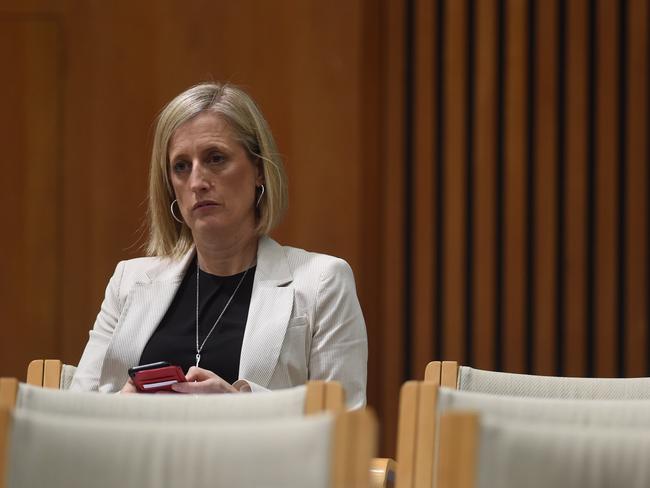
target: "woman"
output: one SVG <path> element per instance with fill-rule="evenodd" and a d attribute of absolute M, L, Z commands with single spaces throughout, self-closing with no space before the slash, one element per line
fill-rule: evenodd
<path fill-rule="evenodd" d="M 126 372 L 131 366 L 164 360 L 182 367 L 189 382 L 174 385 L 174 390 L 184 393 L 232 392 L 286 388 L 314 379 L 340 381 L 345 388 L 349 407 L 359 407 L 365 403 L 367 344 L 365 324 L 357 298 L 352 271 L 344 260 L 280 245 L 266 235 L 278 224 L 287 204 L 286 177 L 269 128 L 257 106 L 245 92 L 233 86 L 205 82 L 180 94 L 163 109 L 157 121 L 151 162 L 149 192 L 149 257 L 120 262 L 108 285 L 106 295 L 70 389 L 131 392 L 136 391 Z"/>

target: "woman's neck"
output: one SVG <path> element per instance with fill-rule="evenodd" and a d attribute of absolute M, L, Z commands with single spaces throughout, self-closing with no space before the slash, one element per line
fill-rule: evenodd
<path fill-rule="evenodd" d="M 197 251 L 197 258 L 200 269 L 208 273 L 219 276 L 229 276 L 237 274 L 247 269 L 252 265 L 256 258 L 257 253 L 258 239 L 257 235 L 248 236 L 231 239 L 227 242 L 220 241 L 195 239 L 195 243 Z"/>

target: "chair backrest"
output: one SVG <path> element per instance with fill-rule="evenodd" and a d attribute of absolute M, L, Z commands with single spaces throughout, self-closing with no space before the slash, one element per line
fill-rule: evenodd
<path fill-rule="evenodd" d="M 485 414 L 532 423 L 539 422 L 585 426 L 641 428 L 650 429 L 650 400 L 580 400 L 546 399 L 485 394 L 438 387 L 437 383 L 412 381 L 405 384 L 401 390 L 398 435 L 397 458 L 398 465 L 397 488 L 416 488 L 432 486 L 435 475 L 438 452 L 436 448 L 440 434 L 439 416 L 449 411 L 470 410 Z"/>
<path fill-rule="evenodd" d="M 49 359 L 50 360 L 37 359 L 30 362 L 28 366 L 27 373 L 26 383 L 36 386 L 39 386 L 58 389 L 61 388 L 62 380 L 62 372 L 64 369 L 63 363 L 59 360 Z M 68 366 L 65 370 L 69 372 L 71 366 Z M 70 377 L 68 381 L 67 386 L 69 386 Z"/>
<path fill-rule="evenodd" d="M 435 361 L 428 364 L 425 373 L 425 380 L 435 382 L 440 385 L 461 390 L 502 395 L 542 398 L 606 400 L 615 400 L 650 399 L 650 378 L 581 378 L 546 376 L 519 374 L 480 370 L 465 366 L 458 366 L 456 362 L 450 361 Z"/>
<path fill-rule="evenodd" d="M 365 487 L 368 483 L 368 467 L 376 439 L 376 422 L 371 413 L 364 411 L 270 419 L 255 421 L 216 421 L 199 423 L 141 420 L 82 418 L 15 409 L 13 414 L 5 409 L 0 418 L 0 426 L 6 426 L 0 437 L 8 441 L 7 488 L 27 486 L 72 487 L 90 486 L 111 488 L 116 487 L 192 486 L 197 487 L 227 486 L 328 487 Z"/>
<path fill-rule="evenodd" d="M 336 412 L 345 408 L 345 393 L 339 382 L 311 381 L 307 383 L 304 395 L 304 407 L 302 413 L 311 414 L 326 411 Z M 67 365 L 58 360 L 48 360 L 38 359 L 30 362 L 27 373 L 27 384 L 39 387 L 67 390 L 72 380 L 76 366 Z M 36 392 L 31 394 L 39 396 Z"/>
<path fill-rule="evenodd" d="M 603 488 L 623 486 L 627 488 L 638 488 L 650 486 L 650 431 L 646 429 L 610 428 L 560 425 L 541 422 L 521 422 L 508 419 L 461 412 L 449 412 L 440 417 L 440 453 L 437 486 L 447 488 L 471 488 L 480 487 L 517 488 L 523 486 L 530 488 L 576 488 L 580 487 Z"/>
<path fill-rule="evenodd" d="M 425 369 L 425 375 L 424 380 L 442 386 L 453 388 L 457 388 L 458 372 L 458 363 L 455 361 L 430 361 Z"/>
<path fill-rule="evenodd" d="M 261 401 L 256 400 L 254 416 L 260 416 L 259 412 L 263 410 L 262 417 L 273 416 L 275 412 L 280 412 L 280 415 L 313 414 L 326 411 L 331 412 L 341 412 L 345 407 L 345 393 L 339 382 L 311 381 L 304 387 L 296 389 L 293 394 L 287 391 L 281 393 L 281 401 L 277 397 L 257 396 Z M 104 415 L 114 416 L 121 415 L 134 404 L 122 403 L 116 408 L 111 407 L 109 403 L 94 397 L 80 397 L 77 402 L 73 397 L 41 394 L 37 391 L 21 385 L 21 392 L 25 397 L 20 401 L 24 408 L 35 408 L 41 411 L 74 411 L 83 416 L 84 409 L 99 416 Z M 38 359 L 30 362 L 27 374 L 27 383 L 36 387 L 67 390 L 77 367 L 65 364 L 58 360 L 48 360 Z M 393 486 L 396 468 L 394 460 L 385 458 L 375 458 L 370 469 L 373 488 L 387 488 Z M 137 414 L 141 416 L 151 415 L 146 412 L 157 412 L 157 418 L 168 414 L 165 408 L 159 409 L 160 402 L 156 401 L 153 409 L 136 409 Z M 298 392 L 304 390 L 303 406 L 300 412 L 295 410 Z M 235 409 L 239 417 L 251 414 L 252 408 Z M 214 409 L 208 409 L 191 416 L 200 418 Z M 189 416 L 185 410 L 171 412 L 171 415 L 176 416 L 183 414 Z M 190 410 L 196 409 L 203 403 L 194 401 Z M 241 401 L 250 406 L 249 400 L 234 400 L 233 405 Z M 228 399 L 223 408 L 228 408 Z M 50 406 L 46 405 L 50 401 L 55 403 Z M 144 402 L 138 406 L 145 407 Z M 67 392 L 72 394 L 77 392 Z"/>
<path fill-rule="evenodd" d="M 58 414 L 80 417 L 178 421 L 199 422 L 222 418 L 235 419 L 252 419 L 275 418 L 304 416 L 307 402 L 306 396 L 307 386 L 302 386 L 269 392 L 234 395 L 165 395 L 163 399 L 158 395 L 136 394 L 116 394 L 110 395 L 94 392 L 63 391 L 36 387 L 25 384 L 19 384 L 16 402 L 16 408 L 34 412 Z"/>

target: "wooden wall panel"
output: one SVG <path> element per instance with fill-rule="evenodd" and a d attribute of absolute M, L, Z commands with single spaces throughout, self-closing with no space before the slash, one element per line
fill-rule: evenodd
<path fill-rule="evenodd" d="M 595 268 L 594 297 L 595 357 L 595 374 L 599 376 L 615 376 L 617 372 L 617 308 L 618 292 L 617 288 L 618 272 L 617 268 L 618 238 L 618 169 L 619 145 L 618 118 L 619 114 L 618 95 L 619 72 L 618 67 L 618 28 L 619 2 L 615 0 L 598 0 L 596 12 L 596 30 L 597 34 L 596 51 L 596 106 L 595 161 L 595 230 L 595 258 L 592 264 Z"/>
<path fill-rule="evenodd" d="M 418 339 L 413 341 L 411 368 L 414 377 L 419 378 L 423 375 L 424 369 L 433 356 L 437 346 L 434 332 L 441 325 L 436 322 L 436 303 L 437 285 L 435 281 L 437 264 L 435 253 L 431 252 L 438 239 L 436 216 L 437 212 L 435 195 L 437 170 L 434 156 L 437 150 L 437 124 L 434 116 L 437 112 L 437 80 L 438 52 L 435 48 L 438 32 L 438 3 L 430 0 L 419 0 L 415 2 L 414 83 L 414 96 L 417 101 L 414 107 L 414 158 L 412 182 L 413 190 L 413 288 L 411 304 L 413 311 L 413 335 Z"/>
<path fill-rule="evenodd" d="M 473 86 L 475 103 L 473 115 L 474 119 L 473 132 L 473 190 L 474 214 L 473 245 L 472 311 L 473 339 L 473 358 L 469 358 L 475 366 L 486 370 L 495 368 L 496 351 L 497 249 L 497 207 L 498 109 L 498 37 L 499 21 L 497 0 L 475 2 L 475 29 L 474 46 L 476 68 Z"/>
<path fill-rule="evenodd" d="M 541 374 L 610 376 L 648 373 L 648 10 L 647 1 L 558 0 L 445 1 L 439 3 L 442 14 L 433 37 L 414 31 L 415 52 L 432 52 L 429 69 L 418 56 L 415 71 L 427 75 L 416 79 L 414 127 L 418 169 L 412 197 L 406 196 L 418 223 L 432 221 L 432 231 L 415 230 L 408 237 L 418 261 L 429 262 L 422 252 L 428 245 L 435 267 L 414 274 L 413 287 L 418 287 L 412 330 L 428 343 L 422 346 L 414 337 L 411 352 L 420 362 L 423 351 L 434 349 L 435 359 L 455 359 L 475 366 Z M 429 77 L 432 91 L 442 84 L 441 106 L 430 103 L 430 92 L 421 86 Z M 434 310 L 419 303 L 429 283 Z M 434 126 L 433 150 L 421 139 Z M 445 53 L 440 72 L 435 71 L 437 51 Z M 419 175 L 443 176 L 433 186 Z M 431 168 L 421 167 L 432 153 Z M 442 313 L 434 305 L 440 296 Z M 433 332 L 422 329 L 428 321 Z M 435 135 L 442 134 L 438 148 Z M 441 335 L 444 347 L 435 342 Z"/>
<path fill-rule="evenodd" d="M 562 110 L 564 121 L 564 181 L 565 214 L 563 232 L 564 261 L 561 277 L 564 281 L 563 294 L 563 312 L 564 334 L 562 338 L 564 347 L 562 352 L 566 375 L 581 376 L 586 375 L 587 353 L 588 346 L 587 339 L 587 175 L 589 107 L 589 69 L 588 26 L 589 20 L 587 0 L 571 0 L 564 3 L 566 20 L 565 27 L 566 49 L 563 80 L 566 92 L 565 104 Z"/>
<path fill-rule="evenodd" d="M 504 159 L 503 258 L 504 287 L 502 296 L 504 352 L 503 363 L 505 369 L 512 372 L 524 372 L 526 368 L 526 312 L 528 284 L 526 274 L 527 256 L 526 227 L 528 218 L 527 209 L 528 134 L 528 48 L 529 37 L 528 14 L 529 4 L 523 0 L 507 0 L 504 20 L 505 39 L 504 94 Z"/>
<path fill-rule="evenodd" d="M 61 340 L 56 330 L 60 316 L 60 202 L 60 161 L 62 156 L 59 127 L 62 114 L 60 83 L 61 59 L 60 52 L 61 46 L 60 27 L 56 17 L 0 14 L 0 58 L 7 69 L 3 70 L 3 88 L 0 92 L 0 101 L 4 115 L 0 120 L 0 133 L 3 141 L 1 206 L 6 234 L 2 240 L 2 258 L 0 266 L 0 306 L 3 311 L 3 330 L 0 348 L 1 374 L 23 377 L 28 362 L 36 350 L 45 355 L 56 354 Z"/>
<path fill-rule="evenodd" d="M 649 159 L 648 146 L 650 138 L 649 125 L 648 87 L 650 83 L 648 75 L 649 51 L 649 9 L 647 0 L 631 0 L 628 4 L 625 33 L 628 51 L 626 78 L 626 120 L 625 161 L 619 162 L 626 165 L 625 200 L 625 279 L 624 288 L 625 323 L 627 327 L 626 342 L 624 346 L 626 365 L 625 374 L 629 376 L 645 376 L 648 370 L 648 317 L 650 300 L 648 300 L 648 250 L 650 246 L 648 231 Z"/>
<path fill-rule="evenodd" d="M 443 123 L 442 179 L 443 221 L 441 225 L 442 235 L 439 243 L 442 247 L 442 322 L 443 346 L 442 359 L 460 358 L 459 361 L 465 361 L 465 334 L 466 312 L 465 300 L 466 272 L 466 247 L 467 191 L 467 88 L 468 84 L 467 61 L 468 40 L 467 35 L 467 2 L 461 1 L 446 2 L 444 10 L 444 35 L 443 46 L 444 52 L 442 77 L 444 108 L 442 113 Z"/>
<path fill-rule="evenodd" d="M 535 35 L 534 44 L 535 54 L 533 107 L 534 111 L 533 176 L 534 184 L 533 199 L 534 213 L 531 217 L 534 221 L 532 250 L 534 265 L 532 271 L 533 301 L 532 305 L 533 353 L 532 365 L 536 373 L 550 375 L 556 374 L 557 339 L 556 334 L 558 319 L 556 297 L 558 282 L 556 274 L 557 268 L 557 247 L 558 224 L 557 219 L 558 197 L 558 140 L 557 136 L 558 118 L 558 60 L 559 20 L 558 1 L 535 2 Z"/>
<path fill-rule="evenodd" d="M 405 244 L 406 182 L 405 167 L 405 134 L 404 127 L 406 123 L 405 103 L 406 83 L 406 21 L 408 12 L 404 3 L 385 0 L 382 4 L 385 13 L 382 17 L 382 49 L 383 53 L 382 72 L 382 93 L 385 103 L 382 120 L 381 145 L 385 155 L 382 166 L 384 177 L 382 184 L 382 197 L 379 208 L 384 218 L 381 240 L 382 256 L 382 299 L 379 306 L 383 314 L 380 354 L 383 360 L 379 373 L 383 384 L 377 403 L 386 420 L 382 426 L 381 439 L 382 452 L 394 457 L 396 435 L 397 401 L 399 390 L 407 375 L 409 356 L 405 349 L 405 337 L 408 333 L 406 319 L 407 295 L 404 291 L 407 284 L 405 277 L 405 253 L 410 251 Z"/>

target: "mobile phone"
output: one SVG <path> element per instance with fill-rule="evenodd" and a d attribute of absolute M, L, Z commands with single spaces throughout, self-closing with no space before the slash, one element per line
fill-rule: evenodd
<path fill-rule="evenodd" d="M 151 393 L 164 390 L 172 391 L 171 386 L 177 383 L 186 381 L 185 375 L 179 366 L 172 365 L 167 362 L 157 362 L 133 367 L 128 370 L 128 374 L 132 379 L 138 391 L 147 393 Z"/>

